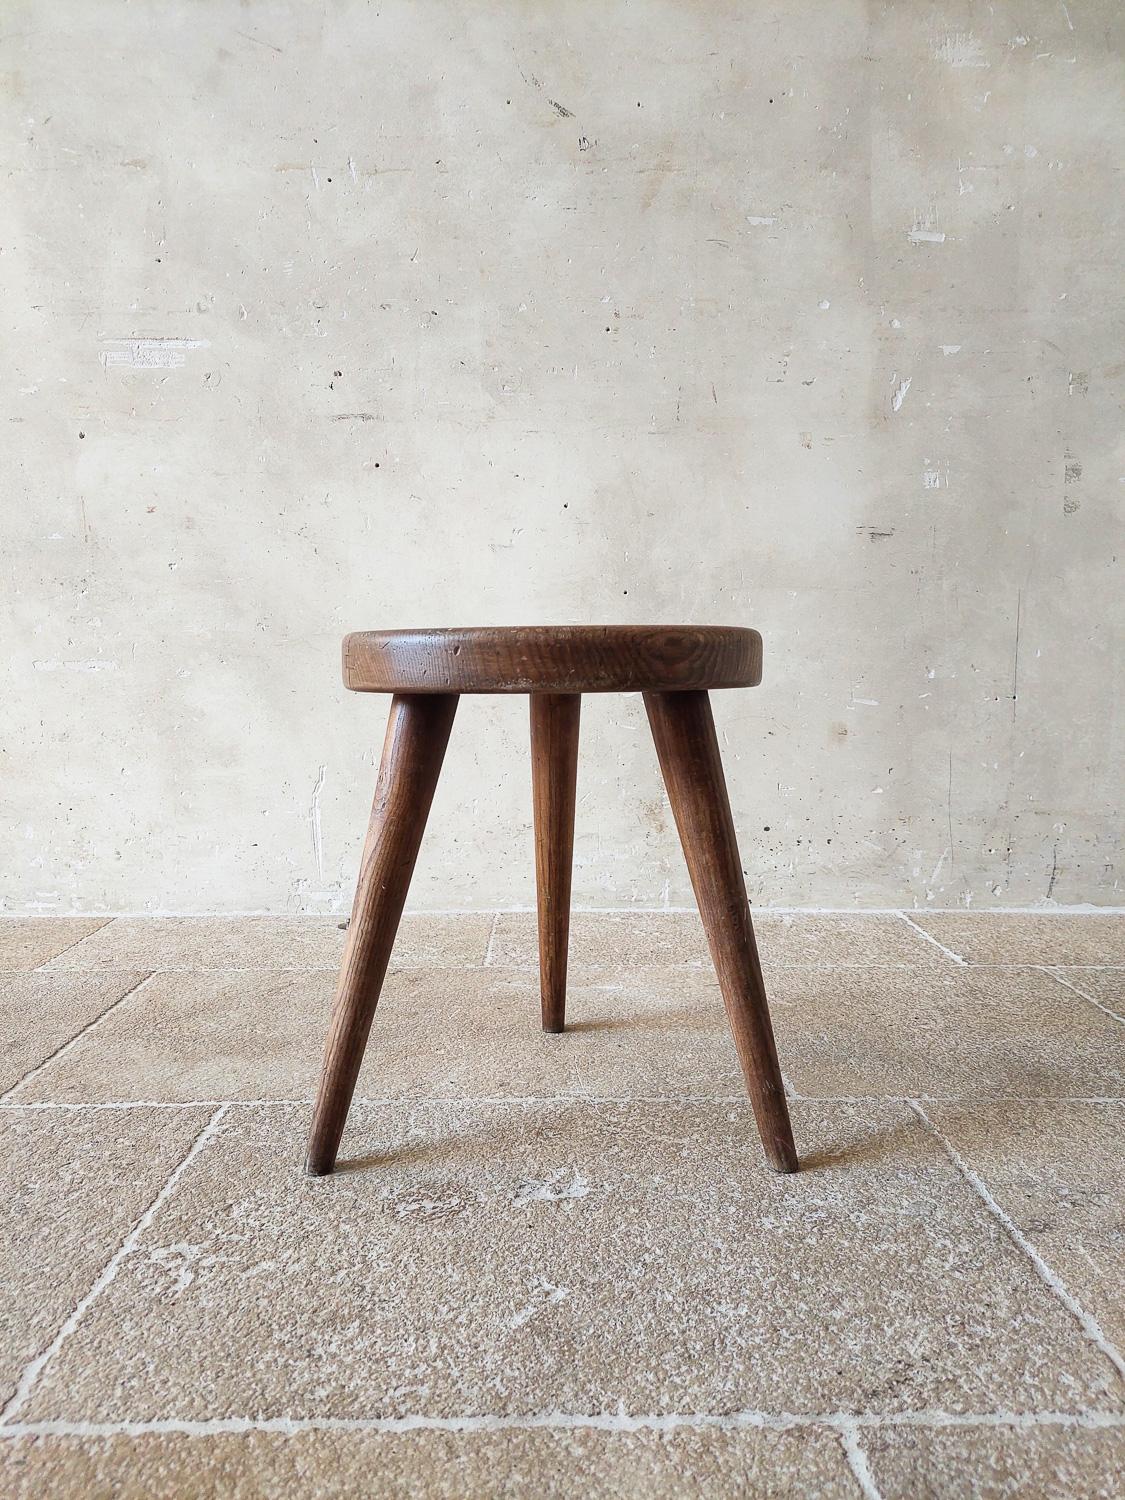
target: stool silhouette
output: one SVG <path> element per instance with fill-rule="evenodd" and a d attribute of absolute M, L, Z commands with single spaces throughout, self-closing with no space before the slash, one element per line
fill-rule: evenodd
<path fill-rule="evenodd" d="M 778 1172 L 795 1172 L 797 1160 L 710 703 L 709 690 L 755 686 L 761 679 L 762 638 L 755 630 L 726 627 L 520 627 L 355 633 L 343 640 L 343 682 L 352 691 L 393 694 L 374 800 L 327 1040 L 305 1167 L 312 1176 L 332 1171 L 461 693 L 528 694 L 530 705 L 542 1022 L 548 1032 L 564 1031 L 575 799 L 581 694 L 599 692 L 642 692 L 654 742 L 767 1160 Z"/>

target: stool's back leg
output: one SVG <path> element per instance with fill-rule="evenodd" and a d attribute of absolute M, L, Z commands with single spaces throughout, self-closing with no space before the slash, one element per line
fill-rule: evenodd
<path fill-rule="evenodd" d="M 777 1172 L 794 1172 L 798 1165 L 792 1134 L 713 719 L 708 694 L 701 691 L 644 694 L 654 740 L 741 1063 L 767 1157 Z"/>
<path fill-rule="evenodd" d="M 564 1029 L 577 764 L 581 697 L 577 694 L 543 694 L 530 695 L 532 766 L 542 1018 L 543 1030 L 561 1033 Z"/>
<path fill-rule="evenodd" d="M 319 1090 L 310 1134 L 306 1170 L 312 1175 L 324 1175 L 332 1171 L 382 984 L 387 968 L 457 706 L 456 694 L 415 695 L 393 697 L 344 956 L 326 1043 Z"/>

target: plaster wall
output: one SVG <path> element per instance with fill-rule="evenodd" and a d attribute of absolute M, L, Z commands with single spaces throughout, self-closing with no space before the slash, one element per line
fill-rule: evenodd
<path fill-rule="evenodd" d="M 763 904 L 867 907 L 1121 904 L 1122 167 L 1125 11 L 1113 0 L 898 3 L 300 3 L 296 0 L 5 0 L 2 51 L 3 672 L 3 906 L 10 911 L 339 911 L 348 905 L 385 717 L 383 700 L 343 693 L 337 643 L 346 629 L 438 624 L 680 621 L 755 624 L 767 640 L 764 686 L 715 700 L 752 899 Z M 463 700 L 411 900 L 420 909 L 526 904 L 534 899 L 525 701 Z M 591 698 L 584 708 L 574 901 L 589 906 L 686 904 L 691 896 L 638 699 Z"/>

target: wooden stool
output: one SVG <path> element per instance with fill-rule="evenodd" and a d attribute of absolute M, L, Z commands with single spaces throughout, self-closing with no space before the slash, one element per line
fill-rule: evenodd
<path fill-rule="evenodd" d="M 329 1031 L 305 1166 L 312 1176 L 332 1171 L 455 714 L 460 693 L 529 694 L 543 1029 L 563 1032 L 581 693 L 641 691 L 766 1156 L 775 1170 L 788 1173 L 798 1166 L 708 693 L 709 689 L 755 686 L 761 679 L 761 637 L 755 630 L 723 627 L 523 627 L 355 633 L 343 642 L 343 677 L 349 690 L 394 694 Z"/>

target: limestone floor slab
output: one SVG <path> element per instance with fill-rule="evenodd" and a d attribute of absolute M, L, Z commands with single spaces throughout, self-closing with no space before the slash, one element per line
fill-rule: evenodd
<path fill-rule="evenodd" d="M 951 968 L 903 973 L 885 969 L 770 969 L 766 976 L 782 1065 L 797 1092 L 812 1096 L 886 1095 L 1125 1096 L 1125 1027 L 1066 989 L 1051 974 L 1032 968 Z"/>
<path fill-rule="evenodd" d="M 35 968 L 58 955 L 105 924 L 107 918 L 57 917 L 0 917 L 0 969 L 26 970 Z"/>
<path fill-rule="evenodd" d="M 911 912 L 911 916 L 926 932 L 971 964 L 1125 965 L 1125 914 L 942 913 Z"/>
<path fill-rule="evenodd" d="M 289 1435 L 259 1432 L 201 1437 L 166 1433 L 87 1439 L 48 1437 L 0 1441 L 0 1483 L 8 1500 L 81 1500 L 112 1495 L 117 1500 L 260 1500 L 260 1496 L 331 1497 L 335 1500 L 450 1500 L 582 1496 L 592 1500 L 676 1500 L 688 1494 L 706 1500 L 777 1500 L 799 1494 L 830 1500 L 858 1500 L 861 1494 L 835 1434 L 825 1429 L 719 1431 L 714 1429 L 616 1433 L 579 1429 L 567 1431 L 525 1430 L 394 1433 L 304 1431 Z"/>
<path fill-rule="evenodd" d="M 715 1103 L 365 1105 L 354 1110 L 344 1144 L 345 1170 L 313 1181 L 299 1171 L 308 1112 L 303 1106 L 236 1107 L 181 1178 L 142 1239 L 39 1380 L 23 1419 L 79 1421 L 291 1417 L 650 1412 L 1122 1409 L 1122 1383 L 906 1105 L 797 1105 L 796 1127 L 807 1170 L 784 1179 L 765 1171 L 748 1108 Z"/>
<path fill-rule="evenodd" d="M 1052 971 L 1063 981 L 1088 998 L 1111 1011 L 1125 1023 L 1125 968 L 1060 968 Z"/>
<path fill-rule="evenodd" d="M 928 1117 L 985 1183 L 991 1193 L 1083 1306 L 1093 1314 L 1110 1340 L 1125 1349 L 1125 1103 L 1036 1103 L 928 1104 Z"/>
<path fill-rule="evenodd" d="M 709 961 L 705 936 L 697 913 L 625 912 L 573 912 L 570 920 L 569 965 L 572 975 L 582 968 L 619 968 L 649 964 L 654 967 L 690 965 L 700 966 Z M 489 947 L 488 963 L 500 967 L 534 968 L 538 965 L 537 922 L 535 911 L 499 912 Z"/>
<path fill-rule="evenodd" d="M 256 1098 L 312 1097 L 334 989 L 334 974 L 328 970 L 215 969 L 157 972 L 113 1013 L 12 1095 L 15 1100 L 75 1103 L 140 1100 L 164 1102 Z M 79 977 L 55 974 L 56 983 Z"/>
<path fill-rule="evenodd" d="M 863 1431 L 861 1443 L 882 1500 L 948 1500 L 952 1497 L 971 1496 L 975 1500 L 1120 1500 L 1125 1463 L 1125 1428 L 1101 1429 L 1048 1425 L 1031 1428 L 1001 1425 L 996 1427 L 890 1428 Z"/>
<path fill-rule="evenodd" d="M 679 1095 L 741 1097 L 743 1085 L 716 980 L 708 971 L 627 970 L 620 979 L 576 980 L 568 995 L 568 1031 L 560 1037 L 542 1032 L 537 977 L 531 972 L 406 968 L 389 974 L 375 1019 L 358 1088 L 361 1097 L 413 1098 Z M 14 1094 L 15 1099 L 73 1102 L 139 1099 L 165 1101 L 310 1098 L 315 1090 L 334 983 L 329 971 L 212 971 L 157 973 L 110 1017 Z"/>
<path fill-rule="evenodd" d="M 402 968 L 388 975 L 359 1082 L 361 1098 L 741 1096 L 743 1088 L 716 979 L 710 969 L 580 970 L 569 985 L 567 1033 L 548 1037 L 540 1029 L 537 979 L 533 970 Z M 957 1096 L 1060 1097 L 1125 1095 L 1125 1027 L 1044 972 L 1030 968 L 950 969 L 905 974 L 893 969 L 769 967 L 766 977 L 783 1071 L 797 1093 L 810 1096 Z M 91 1031 L 13 1092 L 14 1099 L 58 1101 L 261 1099 L 309 1098 L 314 1092 L 335 979 L 328 970 L 213 970 L 157 973 Z"/>
<path fill-rule="evenodd" d="M 211 1114 L 207 1110 L 45 1111 L 5 1107 L 0 1110 L 0 1312 L 0 1406 L 10 1398 L 27 1363 L 51 1342 L 60 1324 L 89 1289 L 138 1218 L 146 1210 Z"/>
<path fill-rule="evenodd" d="M 145 978 L 142 972 L 104 971 L 97 974 L 65 975 L 24 972 L 0 972 L 0 1095 L 5 1092 L 119 1000 Z"/>
<path fill-rule="evenodd" d="M 62 955 L 50 965 L 57 968 L 134 967 L 153 969 L 261 967 L 278 969 L 320 967 L 337 970 L 344 950 L 345 934 L 337 918 L 255 916 L 199 918 L 117 918 Z M 459 915 L 409 914 L 403 918 L 392 958 L 393 965 L 436 964 L 467 966 L 483 963 L 494 916 L 488 912 Z"/>
<path fill-rule="evenodd" d="M 870 965 L 932 967 L 952 962 L 895 914 L 856 914 L 776 913 L 755 911 L 754 922 L 762 963 L 778 965 Z M 711 962 L 701 920 L 696 912 L 575 913 L 571 920 L 570 963 L 572 971 L 588 968 L 623 968 L 633 966 L 709 966 Z M 535 912 L 501 912 L 498 917 L 489 952 L 489 962 L 497 966 L 534 967 L 538 962 Z"/>

